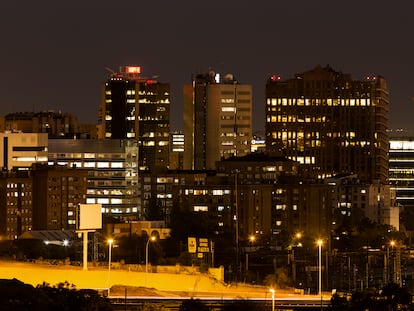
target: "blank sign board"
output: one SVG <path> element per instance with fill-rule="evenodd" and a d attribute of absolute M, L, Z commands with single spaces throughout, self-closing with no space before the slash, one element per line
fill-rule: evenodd
<path fill-rule="evenodd" d="M 101 210 L 102 206 L 101 204 L 79 204 L 78 208 L 77 227 L 78 230 L 91 230 L 102 229 L 102 214 Z"/>

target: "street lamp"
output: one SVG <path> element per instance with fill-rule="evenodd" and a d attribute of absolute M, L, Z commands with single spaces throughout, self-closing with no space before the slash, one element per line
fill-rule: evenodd
<path fill-rule="evenodd" d="M 319 269 L 318 294 L 320 295 L 321 299 L 321 305 L 322 303 L 322 246 L 323 242 L 320 238 L 319 240 L 317 240 L 318 247 L 319 261 Z"/>
<path fill-rule="evenodd" d="M 148 258 L 149 246 L 149 242 L 151 241 L 155 241 L 156 239 L 156 237 L 155 236 L 151 236 L 147 241 L 146 246 L 146 267 L 145 265 L 146 269 L 145 271 L 146 273 L 146 285 L 147 287 L 148 279 Z"/>
<path fill-rule="evenodd" d="M 396 263 L 395 258 L 394 249 L 393 249 L 396 244 L 397 243 L 393 240 L 391 240 L 390 243 L 392 253 L 391 256 L 393 257 L 392 272 L 392 282 L 395 283 L 396 283 Z M 388 258 L 388 263 L 390 263 L 390 261 Z"/>
<path fill-rule="evenodd" d="M 272 296 L 272 311 L 276 310 L 275 309 L 275 291 L 272 287 L 269 291 L 271 292 Z"/>
<path fill-rule="evenodd" d="M 112 247 L 113 239 L 109 239 L 107 240 L 108 244 L 108 260 L 109 258 L 108 267 L 108 297 L 110 293 L 110 278 L 111 262 L 111 251 Z"/>
<path fill-rule="evenodd" d="M 295 235 L 295 239 L 292 244 L 292 258 L 291 256 L 292 264 L 292 275 L 293 281 L 296 287 L 296 281 L 297 277 L 296 272 L 296 264 L 295 249 L 301 247 L 302 247 L 302 243 L 300 241 L 301 237 L 302 239 L 302 234 L 299 232 L 298 231 Z"/>
<path fill-rule="evenodd" d="M 252 250 L 252 245 L 255 241 L 256 239 L 255 235 L 251 234 L 253 235 L 250 235 L 248 239 L 250 243 L 250 250 L 246 251 L 246 265 L 245 270 L 246 268 L 246 275 L 249 269 L 249 252 L 253 251 Z"/>
<path fill-rule="evenodd" d="M 249 242 L 251 243 L 255 242 L 256 239 L 255 234 L 254 236 L 253 234 L 249 236 Z"/>
<path fill-rule="evenodd" d="M 234 198 L 235 206 L 235 213 L 234 217 L 235 223 L 235 227 L 236 257 L 236 281 L 238 281 L 238 276 L 240 267 L 239 266 L 239 221 L 238 200 L 238 175 L 239 171 L 237 168 L 234 172 L 234 180 L 235 200 Z"/>

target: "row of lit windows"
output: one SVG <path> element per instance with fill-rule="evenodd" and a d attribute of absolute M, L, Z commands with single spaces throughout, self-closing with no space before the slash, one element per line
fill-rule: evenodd
<path fill-rule="evenodd" d="M 7 188 L 13 189 L 14 188 L 18 188 L 19 185 L 21 185 L 21 188 L 24 189 L 26 187 L 31 188 L 31 184 L 19 183 L 21 184 L 13 183 L 8 183 L 7 186 Z"/>
<path fill-rule="evenodd" d="M 124 157 L 122 153 L 60 153 L 55 155 L 56 156 L 51 155 L 51 157 L 58 158 L 83 158 L 88 159 L 101 158 L 122 158 Z"/>
<path fill-rule="evenodd" d="M 211 190 L 205 189 L 185 189 L 184 191 L 185 195 L 208 195 L 218 196 L 230 194 L 231 191 L 228 189 L 215 189 Z"/>
<path fill-rule="evenodd" d="M 108 214 L 109 213 L 116 214 L 127 213 L 125 214 L 132 213 L 136 213 L 138 212 L 138 208 L 135 207 L 131 208 L 110 208 L 104 207 L 101 209 L 102 213 L 104 213 Z"/>
<path fill-rule="evenodd" d="M 86 201 L 87 204 L 122 204 L 123 202 L 124 201 L 120 198 L 87 198 Z"/>
<path fill-rule="evenodd" d="M 208 212 L 208 206 L 202 205 L 204 206 L 195 205 L 197 206 L 193 206 L 194 213 L 195 212 Z"/>
<path fill-rule="evenodd" d="M 168 98 L 164 99 L 161 99 L 156 101 L 152 101 L 146 98 L 141 98 L 143 99 L 139 99 L 139 103 L 142 104 L 156 104 L 154 105 L 161 104 L 170 104 L 170 100 Z"/>
<path fill-rule="evenodd" d="M 121 180 L 89 180 L 88 182 L 88 186 L 91 187 L 95 186 L 99 187 L 104 186 L 115 186 L 124 187 L 125 185 L 125 181 Z"/>
<path fill-rule="evenodd" d="M 172 194 L 170 193 L 164 194 L 166 193 L 157 193 L 157 196 L 156 194 L 157 199 L 172 199 Z"/>
<path fill-rule="evenodd" d="M 312 132 L 294 131 L 285 131 L 281 132 L 272 132 L 272 138 L 277 139 L 284 139 L 282 140 L 291 139 L 296 139 L 300 140 L 305 138 L 308 139 L 318 139 L 320 136 L 319 132 Z"/>
<path fill-rule="evenodd" d="M 31 213 L 31 209 L 25 208 L 17 209 L 19 208 L 8 208 L 7 210 L 7 214 L 12 215 L 17 214 L 22 215 L 29 214 Z"/>
<path fill-rule="evenodd" d="M 149 137 L 151 138 L 156 136 L 159 137 L 168 137 L 170 136 L 168 132 L 163 132 L 157 131 L 159 132 L 147 132 L 142 134 L 142 137 Z M 184 143 L 184 138 L 182 140 Z"/>
<path fill-rule="evenodd" d="M 7 222 L 11 223 L 19 221 L 18 220 L 18 219 L 25 223 L 30 223 L 32 220 L 32 218 L 28 217 L 7 217 Z"/>
<path fill-rule="evenodd" d="M 109 195 L 120 196 L 124 195 L 123 190 L 117 189 L 111 189 L 113 190 L 105 189 L 88 189 L 87 191 L 87 195 Z"/>
<path fill-rule="evenodd" d="M 133 132 L 128 132 L 127 134 L 127 138 L 135 138 L 136 134 Z M 110 138 L 112 137 L 112 133 L 110 132 L 106 132 L 105 135 L 106 138 Z"/>
<path fill-rule="evenodd" d="M 15 191 L 17 192 L 7 192 L 7 197 L 17 197 L 21 196 L 19 197 L 31 196 L 31 192 L 19 192 Z"/>
<path fill-rule="evenodd" d="M 315 117 L 317 116 L 307 117 L 291 115 L 272 115 L 267 117 L 267 122 L 275 123 L 277 122 L 290 123 L 288 122 L 299 123 L 322 123 L 326 122 L 326 118 L 325 116 L 321 116 Z"/>
<path fill-rule="evenodd" d="M 12 157 L 12 160 L 16 162 L 46 162 L 48 161 L 48 157 L 46 156 L 16 156 Z"/>
<path fill-rule="evenodd" d="M 143 141 L 142 144 L 143 146 L 147 147 L 151 147 L 155 146 L 155 141 L 151 140 L 147 141 Z M 169 144 L 168 140 L 162 140 L 160 141 L 159 141 L 157 145 L 160 146 L 168 146 Z"/>
<path fill-rule="evenodd" d="M 362 98 L 330 99 L 332 98 L 324 99 L 319 99 L 289 98 L 267 98 L 267 104 L 274 106 L 280 105 L 285 106 L 317 106 L 321 105 L 328 106 L 371 106 L 371 100 Z"/>
<path fill-rule="evenodd" d="M 74 162 L 62 161 L 58 161 L 57 164 L 62 166 L 69 165 L 69 163 L 72 167 L 81 168 L 124 168 L 125 164 L 124 162 Z"/>
<path fill-rule="evenodd" d="M 315 157 L 307 156 L 294 156 L 290 157 L 287 157 L 290 159 L 300 163 L 301 164 L 315 164 L 316 162 L 316 161 Z"/>

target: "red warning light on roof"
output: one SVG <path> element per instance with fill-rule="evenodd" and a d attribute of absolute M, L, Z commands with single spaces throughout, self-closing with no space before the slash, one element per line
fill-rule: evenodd
<path fill-rule="evenodd" d="M 134 74 L 138 74 L 141 73 L 141 67 L 137 66 L 126 66 L 125 69 L 126 73 Z"/>
<path fill-rule="evenodd" d="M 272 75 L 271 78 L 272 81 L 277 81 L 281 80 L 281 76 L 276 75 Z"/>

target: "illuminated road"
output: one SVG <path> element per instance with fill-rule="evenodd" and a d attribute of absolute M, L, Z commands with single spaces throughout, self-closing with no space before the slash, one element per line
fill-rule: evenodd
<path fill-rule="evenodd" d="M 82 267 L 64 266 L 14 262 L 0 262 L 0 279 L 16 279 L 35 286 L 45 282 L 52 286 L 65 282 L 72 284 L 77 288 L 88 288 L 106 290 L 111 286 L 110 299 L 119 299 L 125 301 L 125 297 L 131 302 L 138 299 L 171 301 L 194 298 L 203 299 L 213 302 L 240 299 L 246 299 L 268 303 L 271 299 L 271 294 L 268 287 L 243 285 L 231 286 L 222 283 L 204 274 L 183 274 L 149 273 L 146 278 L 145 272 L 138 272 L 111 268 L 111 272 L 104 268 L 95 268 L 91 267 L 87 270 L 82 270 Z M 321 297 L 314 295 L 296 295 L 291 291 L 284 291 L 276 289 L 275 301 L 280 305 L 294 304 L 296 303 L 314 305 L 320 305 Z M 324 304 L 328 303 L 331 296 L 327 294 L 323 298 Z M 148 287 L 144 286 L 147 282 Z"/>

